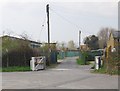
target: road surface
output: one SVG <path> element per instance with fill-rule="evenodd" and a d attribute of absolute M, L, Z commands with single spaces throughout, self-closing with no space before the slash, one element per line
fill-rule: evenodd
<path fill-rule="evenodd" d="M 95 74 L 90 72 L 90 66 L 80 66 L 76 64 L 76 58 L 74 57 L 70 58 L 66 58 L 65 60 L 63 60 L 61 64 L 60 64 L 55 68 L 40 71 L 20 72 L 4 72 L 2 75 L 2 89 L 118 89 L 118 78 L 117 76 L 113 76 L 102 74 Z"/>

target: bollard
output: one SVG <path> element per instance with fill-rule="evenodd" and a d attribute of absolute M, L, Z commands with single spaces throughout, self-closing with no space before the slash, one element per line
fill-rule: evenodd
<path fill-rule="evenodd" d="M 101 69 L 101 57 L 99 56 L 95 56 L 95 68 L 97 71 L 100 67 Z"/>

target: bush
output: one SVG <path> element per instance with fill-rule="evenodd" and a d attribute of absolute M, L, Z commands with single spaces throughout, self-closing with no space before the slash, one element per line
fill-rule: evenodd
<path fill-rule="evenodd" d="M 87 51 L 87 61 L 91 61 L 95 60 L 95 56 L 102 56 L 103 55 L 102 51 L 94 50 L 96 51 Z"/>
<path fill-rule="evenodd" d="M 4 38 L 2 41 L 2 67 L 18 66 L 29 66 L 29 62 L 32 56 L 36 56 L 34 55 L 38 54 L 38 51 L 34 50 L 31 48 L 30 49 L 29 43 L 26 39 L 26 41 L 16 40 L 17 39 L 13 40 L 8 38 Z"/>
<path fill-rule="evenodd" d="M 107 60 L 105 61 L 107 61 L 106 64 L 106 69 L 109 74 L 119 74 L 120 72 L 119 73 L 120 65 L 120 54 L 117 52 L 112 52 L 114 53 L 110 52 L 109 51 L 109 55 Z"/>
<path fill-rule="evenodd" d="M 85 64 L 84 60 L 83 60 L 79 58 L 76 60 L 77 64 L 81 65 L 85 65 Z"/>
<path fill-rule="evenodd" d="M 7 37 L 5 37 L 3 38 L 2 36 L 2 67 L 6 67 L 19 66 L 29 66 L 30 62 L 32 56 L 45 56 L 46 58 L 46 64 L 49 65 L 52 63 L 57 63 L 56 45 L 55 44 L 51 44 L 50 47 L 51 49 L 51 53 L 49 50 L 49 46 L 46 44 L 40 48 L 31 48 L 30 45 L 30 41 L 26 40 L 19 39 Z"/>
<path fill-rule="evenodd" d="M 15 49 L 3 55 L 2 60 L 2 67 L 16 66 L 29 66 L 29 62 L 31 58 L 34 54 L 33 55 L 33 50 L 29 48 L 25 49 L 24 49 L 19 48 Z"/>

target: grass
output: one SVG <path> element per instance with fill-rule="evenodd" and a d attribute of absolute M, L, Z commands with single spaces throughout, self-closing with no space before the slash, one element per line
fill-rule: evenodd
<path fill-rule="evenodd" d="M 2 68 L 0 66 L 0 72 L 2 72 Z"/>
<path fill-rule="evenodd" d="M 57 55 L 57 60 L 64 59 L 64 57 L 62 57 L 59 55 Z"/>
<path fill-rule="evenodd" d="M 15 67 L 10 67 L 0 68 L 0 72 L 20 72 L 31 71 L 31 70 L 29 66 L 13 66 Z M 47 66 L 48 70 L 50 68 L 54 68 L 59 64 L 52 64 L 49 66 Z"/>
<path fill-rule="evenodd" d="M 93 73 L 97 73 L 106 74 L 107 73 L 105 67 L 103 67 L 97 70 L 94 70 Z"/>
<path fill-rule="evenodd" d="M 77 64 L 80 65 L 86 65 L 93 64 L 89 61 L 88 61 L 85 63 L 83 59 L 77 58 L 76 61 Z"/>
<path fill-rule="evenodd" d="M 57 60 L 61 59 L 60 55 L 57 55 Z"/>
<path fill-rule="evenodd" d="M 116 75 L 120 75 L 120 70 L 116 71 L 118 70 L 115 70 L 110 72 L 106 71 L 106 69 L 107 68 L 103 67 L 97 70 L 92 71 L 92 73 L 96 73 L 105 74 Z"/>
<path fill-rule="evenodd" d="M 31 71 L 30 67 L 28 66 L 20 67 L 22 66 L 13 66 L 15 67 L 10 67 L 2 68 L 2 72 L 18 72 Z"/>
<path fill-rule="evenodd" d="M 85 65 L 84 60 L 83 60 L 79 58 L 77 59 L 76 60 L 77 64 L 80 65 Z"/>

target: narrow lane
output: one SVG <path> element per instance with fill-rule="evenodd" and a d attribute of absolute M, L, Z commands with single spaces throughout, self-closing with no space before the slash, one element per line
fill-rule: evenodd
<path fill-rule="evenodd" d="M 2 75 L 2 85 L 3 89 L 117 89 L 118 87 L 118 78 L 117 76 L 113 76 L 101 74 L 96 74 L 90 73 L 90 66 L 80 66 L 76 64 L 76 58 L 75 57 L 71 58 L 67 58 L 59 65 L 55 68 L 50 69 L 43 71 L 45 70 L 32 72 L 4 72 Z"/>
<path fill-rule="evenodd" d="M 90 67 L 91 69 L 92 65 L 79 65 L 76 63 L 76 59 L 79 57 L 68 57 L 63 60 L 65 61 L 61 61 L 63 62 L 55 68 L 53 69 L 56 70 L 61 70 L 59 69 L 64 70 L 74 70 L 85 71 L 85 70 L 90 72 Z"/>

